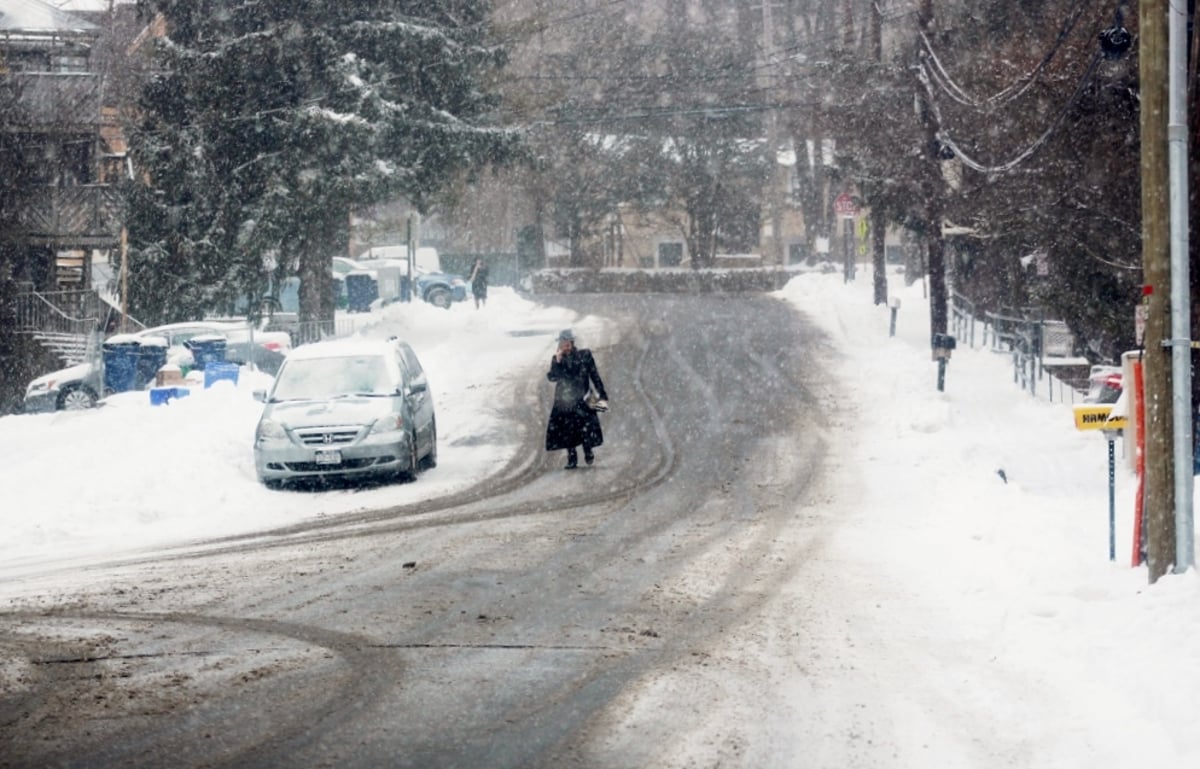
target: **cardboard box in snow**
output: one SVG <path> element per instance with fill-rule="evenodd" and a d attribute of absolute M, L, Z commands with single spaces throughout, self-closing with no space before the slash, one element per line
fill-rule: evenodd
<path fill-rule="evenodd" d="M 157 387 L 180 385 L 184 384 L 184 377 L 181 369 L 178 365 L 172 364 L 168 364 L 163 366 L 156 372 L 155 385 Z"/>

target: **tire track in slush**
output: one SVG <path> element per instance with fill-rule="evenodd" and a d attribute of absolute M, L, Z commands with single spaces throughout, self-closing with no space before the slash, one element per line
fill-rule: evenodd
<path fill-rule="evenodd" d="M 270 647 L 278 656 L 259 662 L 257 669 L 285 664 L 280 658 L 318 655 L 328 659 L 328 671 L 305 670 L 304 697 L 275 697 L 269 692 L 258 695 L 265 713 L 262 734 L 236 713 L 226 717 L 217 709 L 194 709 L 186 719 L 168 719 L 164 728 L 149 728 L 139 714 L 127 714 L 131 724 L 104 738 L 101 745 L 86 745 L 86 761 L 74 739 L 63 749 L 21 755 L 19 746 L 10 743 L 0 758 L 0 766 L 16 769 L 51 766 L 121 767 L 162 764 L 165 755 L 173 767 L 199 766 L 234 767 L 286 765 L 286 756 L 376 705 L 390 689 L 394 681 L 373 674 L 388 649 L 364 637 L 314 626 L 271 620 L 181 613 L 69 612 L 11 612 L 1 615 L 9 622 L 24 623 L 26 631 L 0 633 L 5 649 L 24 649 L 27 663 L 34 668 L 63 665 L 65 671 L 46 675 L 30 692 L 7 700 L 0 714 L 0 733 L 23 729 L 35 717 L 58 719 L 66 715 L 86 736 L 90 718 L 111 720 L 113 716 L 92 712 L 104 698 L 98 687 L 112 675 L 101 670 L 105 663 L 148 664 L 165 658 L 238 656 L 263 647 L 254 637 L 269 636 L 300 643 L 292 650 Z M 183 634 L 171 625 L 218 632 L 222 646 L 188 651 L 150 651 Z M 45 650 L 71 644 L 62 638 L 63 624 L 80 635 L 77 646 L 94 650 L 74 656 L 46 656 Z M 88 681 L 88 697 L 79 696 L 74 708 L 62 713 L 60 688 L 71 681 Z M 124 626 L 145 626 L 143 639 L 112 636 Z M 290 676 L 279 679 L 277 670 L 261 674 L 278 679 L 267 687 L 291 683 Z M 110 634 L 97 640 L 87 640 L 91 625 Z M 210 746 L 215 752 L 197 756 L 196 745 Z M 135 675 L 126 668 L 115 676 L 130 679 Z M 39 623 L 45 627 L 43 636 L 35 630 Z M 215 732 L 221 735 L 219 742 L 210 739 Z"/>

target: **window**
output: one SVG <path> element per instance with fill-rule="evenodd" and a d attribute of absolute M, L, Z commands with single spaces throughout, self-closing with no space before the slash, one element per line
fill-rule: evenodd
<path fill-rule="evenodd" d="M 83 73 L 88 72 L 88 58 L 85 56 L 61 55 L 57 55 L 53 57 L 51 68 L 53 72 L 62 73 Z"/>
<path fill-rule="evenodd" d="M 658 266 L 663 267 L 676 267 L 681 265 L 683 260 L 683 242 L 664 242 L 658 244 Z"/>
<path fill-rule="evenodd" d="M 395 393 L 395 385 L 389 375 L 387 362 L 379 354 L 291 360 L 279 372 L 272 398 L 277 401 L 318 399 L 353 393 L 360 394 L 391 395 Z"/>

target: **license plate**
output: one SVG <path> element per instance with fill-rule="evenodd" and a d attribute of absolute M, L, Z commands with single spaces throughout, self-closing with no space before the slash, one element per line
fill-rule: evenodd
<path fill-rule="evenodd" d="M 315 454 L 315 464 L 320 465 L 336 465 L 342 463 L 342 456 L 340 450 L 318 450 Z"/>

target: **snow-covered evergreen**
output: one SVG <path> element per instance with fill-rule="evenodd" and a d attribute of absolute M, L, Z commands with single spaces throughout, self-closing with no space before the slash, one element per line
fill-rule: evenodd
<path fill-rule="evenodd" d="M 456 170 L 504 156 L 516 145 L 517 133 L 486 122 L 495 101 L 481 85 L 487 71 L 503 62 L 503 51 L 488 43 L 487 4 L 473 0 L 376 2 L 366 0 L 238 1 L 155 0 L 148 5 L 165 17 L 167 34 L 157 45 L 159 73 L 145 86 L 142 123 L 133 140 L 141 176 L 130 196 L 131 304 L 136 315 L 150 321 L 194 315 L 267 291 L 269 278 L 300 275 L 302 320 L 332 317 L 328 257 L 346 250 L 351 209 L 401 194 L 419 203 Z"/>

